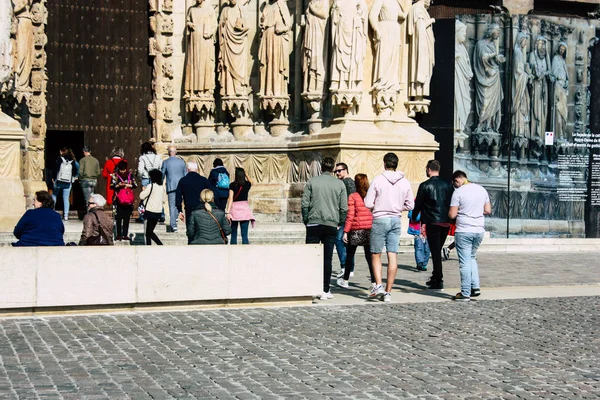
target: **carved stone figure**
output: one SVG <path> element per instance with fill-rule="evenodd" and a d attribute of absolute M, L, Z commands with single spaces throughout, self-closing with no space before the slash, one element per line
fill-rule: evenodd
<path fill-rule="evenodd" d="M 334 0 L 331 14 L 332 38 L 331 83 L 330 87 L 333 97 L 333 103 L 339 105 L 348 112 L 356 112 L 361 99 L 364 70 L 364 60 L 366 56 L 368 27 L 368 8 L 365 0 Z"/>
<path fill-rule="evenodd" d="M 400 22 L 405 19 L 405 14 L 398 0 L 375 0 L 369 14 L 369 20 L 373 33 L 375 49 L 374 83 L 372 88 L 374 95 L 374 101 L 379 113 L 385 112 L 389 114 L 394 110 L 397 96 L 400 89 L 400 62 L 401 56 L 400 39 Z"/>
<path fill-rule="evenodd" d="M 494 23 L 489 25 L 484 37 L 478 41 L 475 47 L 473 58 L 473 66 L 476 79 L 476 106 L 478 118 L 477 132 L 498 132 L 500 127 L 501 119 L 501 112 L 503 96 L 502 83 L 500 79 L 500 64 L 504 63 L 505 59 L 503 55 L 499 54 L 499 46 L 498 41 L 500 33 L 500 26 Z"/>
<path fill-rule="evenodd" d="M 261 63 L 260 86 L 260 97 L 270 96 L 283 97 L 288 97 L 289 61 L 289 52 L 290 31 L 292 23 L 291 17 L 285 0 L 271 0 L 265 4 L 260 21 L 260 26 L 262 33 L 258 57 Z"/>
<path fill-rule="evenodd" d="M 310 0 L 305 15 L 305 25 L 303 45 L 302 44 L 303 54 L 304 90 L 307 93 L 323 93 L 326 76 L 326 63 L 328 52 L 328 33 L 326 29 L 329 15 L 329 0 Z"/>
<path fill-rule="evenodd" d="M 464 141 L 467 137 L 465 130 L 468 118 L 471 108 L 470 82 L 473 77 L 473 74 L 468 52 L 465 46 L 467 25 L 456 19 L 455 28 L 455 78 L 454 101 L 455 107 L 454 130 L 455 141 L 461 148 L 464 147 Z"/>
<path fill-rule="evenodd" d="M 34 33 L 30 10 L 31 4 L 31 0 L 13 0 L 14 8 L 14 13 L 17 19 L 16 45 L 15 54 L 15 63 L 14 68 L 16 75 L 15 86 L 17 91 L 22 92 L 27 92 L 31 91 L 30 86 L 30 80 L 34 54 Z"/>
<path fill-rule="evenodd" d="M 0 3 L 0 89 L 2 89 L 2 85 L 10 79 L 13 70 L 12 49 L 12 45 L 10 35 L 12 19 L 12 4 L 6 0 Z"/>
<path fill-rule="evenodd" d="M 548 84 L 548 80 L 550 73 L 550 63 L 547 51 L 547 41 L 543 36 L 539 36 L 535 43 L 535 48 L 529 57 L 529 63 L 533 77 L 531 92 L 532 115 L 531 138 L 534 141 L 542 141 L 545 136 L 548 107 L 548 95 L 549 91 Z"/>
<path fill-rule="evenodd" d="M 196 0 L 196 5 L 189 8 L 187 19 L 187 27 L 188 43 L 186 55 L 185 84 L 185 92 L 187 96 L 200 95 L 204 95 L 209 94 L 212 98 L 215 85 L 215 77 L 214 73 L 215 65 L 215 35 L 217 28 L 217 15 L 214 9 L 208 0 Z"/>
<path fill-rule="evenodd" d="M 560 42 L 557 51 L 552 60 L 552 73 L 551 78 L 554 83 L 554 130 L 556 139 L 566 139 L 566 132 L 568 113 L 567 100 L 569 81 L 567 66 L 565 61 L 567 53 L 567 46 L 565 42 Z"/>
<path fill-rule="evenodd" d="M 264 5 L 259 25 L 262 32 L 258 57 L 260 61 L 260 88 L 259 95 L 261 99 L 261 108 L 266 110 L 274 116 L 274 121 L 270 122 L 271 133 L 276 137 L 287 130 L 287 110 L 289 106 L 288 86 L 289 74 L 290 32 L 292 20 L 285 0 L 270 0 Z"/>
<path fill-rule="evenodd" d="M 528 142 L 530 127 L 529 123 L 530 119 L 530 100 L 528 88 L 528 83 L 533 77 L 529 72 L 529 67 L 526 61 L 526 52 L 528 44 L 528 34 L 523 32 L 519 32 L 515 44 L 513 54 L 513 77 L 513 90 L 511 114 L 512 130 L 515 142 L 515 147 L 521 149 L 520 159 L 524 158 L 526 145 Z"/>
<path fill-rule="evenodd" d="M 309 120 L 309 131 L 313 133 L 320 130 L 321 124 L 320 114 L 321 110 L 321 103 L 325 95 L 324 90 L 324 84 L 327 77 L 327 73 L 326 64 L 328 56 L 328 39 L 329 33 L 327 29 L 327 24 L 329 16 L 329 0 L 310 0 L 304 16 L 305 23 L 302 50 L 303 57 L 302 62 L 304 78 L 304 90 L 302 97 L 307 103 L 312 115 Z"/>
<path fill-rule="evenodd" d="M 428 96 L 430 92 L 430 82 L 435 61 L 434 56 L 434 38 L 432 26 L 436 19 L 431 18 L 427 10 L 432 2 L 429 0 L 418 0 L 411 8 L 408 14 L 407 23 L 407 32 L 409 36 L 409 97 L 413 100 L 422 100 L 424 96 Z"/>
<path fill-rule="evenodd" d="M 219 57 L 219 64 L 221 91 L 221 95 L 226 97 L 247 96 L 249 91 L 248 74 L 248 32 L 249 28 L 245 19 L 243 6 L 246 4 L 235 0 L 229 0 L 222 10 L 219 25 L 220 52 Z M 248 0 L 241 0 L 245 2 Z"/>

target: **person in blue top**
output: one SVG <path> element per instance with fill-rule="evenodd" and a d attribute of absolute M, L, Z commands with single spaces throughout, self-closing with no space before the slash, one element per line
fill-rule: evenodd
<path fill-rule="evenodd" d="M 229 195 L 230 175 L 227 170 L 224 166 L 222 159 L 216 158 L 213 162 L 213 168 L 210 173 L 208 179 L 213 185 L 216 189 L 215 194 L 218 196 L 214 198 L 215 203 L 219 209 L 224 211 L 227 204 L 228 199 Z"/>
<path fill-rule="evenodd" d="M 177 219 L 179 213 L 176 204 L 176 191 L 180 180 L 186 175 L 187 171 L 186 164 L 184 160 L 177 156 L 177 149 L 173 146 L 169 146 L 168 150 L 169 158 L 163 162 L 161 170 L 166 182 L 166 187 L 168 198 L 170 217 L 169 225 L 167 228 L 167 232 L 177 232 Z"/>
<path fill-rule="evenodd" d="M 52 196 L 46 191 L 39 191 L 35 193 L 34 202 L 34 209 L 27 210 L 15 227 L 13 234 L 19 240 L 15 243 L 11 243 L 14 247 L 37 246 L 64 246 L 63 236 L 64 232 L 64 225 L 59 214 L 54 209 L 54 202 Z"/>
<path fill-rule="evenodd" d="M 56 161 L 53 171 L 53 190 L 52 195 L 54 203 L 56 204 L 58 196 L 62 196 L 64 208 L 63 217 L 65 221 L 67 221 L 69 212 L 70 204 L 69 200 L 73 182 L 77 178 L 79 170 L 79 164 L 75 158 L 74 154 L 70 148 L 65 147 L 60 150 L 60 154 Z"/>

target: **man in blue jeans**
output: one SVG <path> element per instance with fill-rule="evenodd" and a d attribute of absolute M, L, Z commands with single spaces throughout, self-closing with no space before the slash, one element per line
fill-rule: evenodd
<path fill-rule="evenodd" d="M 322 243 L 324 247 L 324 269 L 323 292 L 317 296 L 322 300 L 334 298 L 329 289 L 332 270 L 332 258 L 338 229 L 342 231 L 348 209 L 346 189 L 343 183 L 331 175 L 336 161 L 327 156 L 321 163 L 322 174 L 312 178 L 307 182 L 302 195 L 301 204 L 302 217 L 306 228 L 306 243 Z"/>
<path fill-rule="evenodd" d="M 337 163 L 334 170 L 336 177 L 344 183 L 348 198 L 352 193 L 356 192 L 355 180 L 350 177 L 347 164 L 343 163 Z M 337 233 L 335 246 L 340 263 L 341 269 L 337 276 L 338 278 L 342 278 L 344 275 L 347 262 L 347 258 L 346 245 L 343 240 L 343 229 L 339 229 Z M 349 264 L 352 266 L 351 275 L 349 276 L 353 276 L 354 264 L 352 260 Z"/>
<path fill-rule="evenodd" d="M 456 189 L 452 196 L 448 215 L 452 219 L 456 219 L 455 243 L 459 262 L 461 282 L 461 291 L 452 298 L 457 301 L 470 301 L 471 297 L 476 297 L 480 295 L 480 285 L 476 252 L 482 241 L 485 232 L 484 223 L 484 215 L 491 215 L 491 205 L 488 193 L 482 186 L 469 182 L 466 174 L 462 171 L 458 170 L 453 173 L 453 182 Z"/>
<path fill-rule="evenodd" d="M 397 271 L 397 255 L 400 237 L 402 212 L 412 210 L 414 206 L 414 197 L 410 183 L 405 177 L 404 172 L 396 171 L 398 164 L 398 157 L 393 153 L 387 153 L 383 158 L 385 171 L 374 178 L 364 200 L 365 206 L 373 211 L 373 224 L 371 232 L 370 243 L 372 258 L 373 272 L 376 283 L 371 289 L 369 298 L 381 298 L 386 302 L 391 301 L 391 291 Z M 382 269 L 381 254 L 385 246 L 387 251 L 388 263 L 386 287 L 384 291 L 382 283 Z"/>

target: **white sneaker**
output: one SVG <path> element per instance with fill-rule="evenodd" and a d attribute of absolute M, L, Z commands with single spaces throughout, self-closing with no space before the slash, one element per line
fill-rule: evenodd
<path fill-rule="evenodd" d="M 350 275 L 350 277 L 354 277 L 354 272 L 351 272 Z"/>
<path fill-rule="evenodd" d="M 374 286 L 369 295 L 369 298 L 377 298 L 383 296 L 385 293 L 383 286 L 384 285 L 377 285 L 375 286 Z"/>
<path fill-rule="evenodd" d="M 369 293 L 370 292 L 377 286 L 376 282 L 371 282 L 369 289 Z"/>
<path fill-rule="evenodd" d="M 343 278 L 338 278 L 336 284 L 337 282 L 337 285 L 343 288 L 349 288 L 349 281 L 344 280 Z"/>
<path fill-rule="evenodd" d="M 343 268 L 337 273 L 336 277 L 339 278 L 343 278 L 343 277 L 345 273 L 345 269 Z"/>
<path fill-rule="evenodd" d="M 391 294 L 389 292 L 385 292 L 383 296 L 383 301 L 386 302 L 391 302 Z"/>
<path fill-rule="evenodd" d="M 322 292 L 322 293 L 318 295 L 318 297 L 320 300 L 324 300 L 333 299 L 333 295 L 332 295 L 331 291 L 327 292 Z"/>

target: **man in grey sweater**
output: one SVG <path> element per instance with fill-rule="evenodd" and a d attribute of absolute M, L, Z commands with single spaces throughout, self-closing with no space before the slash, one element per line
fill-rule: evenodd
<path fill-rule="evenodd" d="M 338 229 L 342 229 L 348 209 L 346 189 L 342 181 L 331 176 L 336 162 L 331 158 L 327 157 L 322 160 L 322 174 L 312 178 L 308 181 L 304 189 L 301 202 L 302 217 L 306 228 L 306 243 L 322 243 L 324 247 L 324 271 L 323 292 L 317 296 L 322 300 L 333 298 L 330 289 L 330 281 L 332 269 L 332 258 Z"/>

